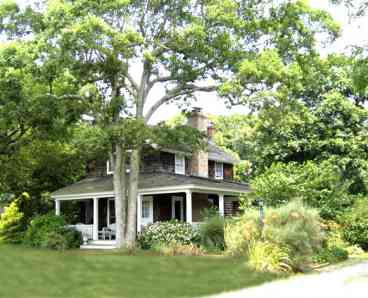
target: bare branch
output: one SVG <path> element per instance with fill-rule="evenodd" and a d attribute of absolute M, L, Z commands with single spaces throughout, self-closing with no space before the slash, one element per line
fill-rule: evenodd
<path fill-rule="evenodd" d="M 151 87 L 155 85 L 155 84 L 160 82 L 161 83 L 173 80 L 175 80 L 175 77 L 173 76 L 161 76 L 163 77 L 158 77 L 150 81 L 149 84 Z"/>
<path fill-rule="evenodd" d="M 122 75 L 127 78 L 127 79 L 131 85 L 135 90 L 137 93 L 139 89 L 139 87 L 138 85 L 133 78 L 129 73 L 128 71 L 124 74 Z"/>
<path fill-rule="evenodd" d="M 211 92 L 216 91 L 217 87 L 217 86 L 213 85 L 209 86 L 198 86 L 191 84 L 185 84 L 187 85 L 178 86 L 170 91 L 156 102 L 152 106 L 148 111 L 146 115 L 145 116 L 145 121 L 148 122 L 152 116 L 157 110 L 160 107 L 167 102 L 177 97 L 192 94 L 199 91 L 204 92 Z"/>

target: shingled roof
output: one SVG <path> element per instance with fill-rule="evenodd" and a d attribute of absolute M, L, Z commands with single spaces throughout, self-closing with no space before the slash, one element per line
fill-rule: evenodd
<path fill-rule="evenodd" d="M 248 192 L 250 187 L 246 184 L 229 181 L 218 180 L 198 177 L 164 173 L 144 173 L 140 175 L 139 184 L 139 191 L 156 188 L 167 187 L 172 187 L 179 186 L 177 187 L 189 186 L 197 188 L 211 189 L 220 191 L 222 190 L 238 192 Z M 53 197 L 63 196 L 82 195 L 113 192 L 113 179 L 111 175 L 111 176 L 87 178 L 73 184 L 60 189 L 52 193 Z"/>

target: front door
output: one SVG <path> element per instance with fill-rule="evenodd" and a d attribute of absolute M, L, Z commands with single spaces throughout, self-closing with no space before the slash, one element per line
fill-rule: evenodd
<path fill-rule="evenodd" d="M 172 219 L 175 219 L 179 221 L 184 221 L 184 210 L 183 197 L 173 196 L 172 199 Z"/>

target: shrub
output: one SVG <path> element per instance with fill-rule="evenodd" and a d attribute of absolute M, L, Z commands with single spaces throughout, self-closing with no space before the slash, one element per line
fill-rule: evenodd
<path fill-rule="evenodd" d="M 19 243 L 22 241 L 24 230 L 24 221 L 23 223 L 24 213 L 20 212 L 18 204 L 18 200 L 14 200 L 8 207 L 5 207 L 4 211 L 0 217 L 0 241 L 11 243 Z"/>
<path fill-rule="evenodd" d="M 50 214 L 36 217 L 32 220 L 25 234 L 24 243 L 29 246 L 45 248 L 57 249 L 61 250 L 73 248 L 77 248 L 81 245 L 82 241 L 81 233 L 74 229 L 65 227 L 65 221 L 63 217 Z"/>
<path fill-rule="evenodd" d="M 192 243 L 190 244 L 182 244 L 175 242 L 177 241 L 172 241 L 171 243 L 167 244 L 156 244 L 152 246 L 152 249 L 157 252 L 163 255 L 168 256 L 201 256 L 205 254 L 199 246 Z"/>
<path fill-rule="evenodd" d="M 226 222 L 224 236 L 226 249 L 226 253 L 234 256 L 238 256 L 247 254 L 249 246 L 251 242 L 260 238 L 261 236 L 261 228 L 259 216 L 259 211 L 252 209 L 247 209 L 242 216 L 234 218 Z"/>
<path fill-rule="evenodd" d="M 348 259 L 349 255 L 348 251 L 345 249 L 337 246 L 333 246 L 331 247 L 327 247 L 322 249 L 318 252 L 314 258 L 314 260 L 320 263 L 326 263 L 324 262 L 331 263 L 336 263 Z"/>
<path fill-rule="evenodd" d="M 262 235 L 265 240 L 278 245 L 281 247 L 285 247 L 289 250 L 290 256 L 293 260 L 295 268 L 296 269 L 301 266 L 317 251 L 321 248 L 323 238 L 323 234 L 320 228 L 320 218 L 318 214 L 318 211 L 305 206 L 301 202 L 296 200 L 286 205 L 276 209 L 271 209 L 266 212 L 264 223 L 263 233 Z"/>
<path fill-rule="evenodd" d="M 304 203 L 311 207 L 318 209 L 322 218 L 329 219 L 334 219 L 345 211 L 346 208 L 351 206 L 353 202 L 353 196 L 349 194 L 350 181 L 344 178 L 342 171 L 336 165 L 335 160 L 327 160 L 320 163 L 309 161 L 304 164 L 292 163 L 275 163 L 263 173 L 255 178 L 251 183 L 255 196 L 263 198 L 267 206 L 271 206 L 276 207 L 287 203 L 293 201 L 296 197 L 301 198 Z"/>
<path fill-rule="evenodd" d="M 202 214 L 204 221 L 199 228 L 199 232 L 200 242 L 202 246 L 208 249 L 220 250 L 224 250 L 225 243 L 224 236 L 224 218 L 218 214 L 217 209 L 206 209 Z"/>
<path fill-rule="evenodd" d="M 58 232 L 53 231 L 48 234 L 47 235 L 41 245 L 41 247 L 43 247 L 58 250 L 64 250 L 68 248 L 68 246 L 67 241 L 65 236 Z"/>
<path fill-rule="evenodd" d="M 25 236 L 24 243 L 30 246 L 39 247 L 43 247 L 47 240 L 48 235 L 55 232 L 59 234 L 64 228 L 66 224 L 64 218 L 60 216 L 58 216 L 51 214 L 46 215 L 38 216 L 31 220 L 30 224 L 27 229 Z"/>
<path fill-rule="evenodd" d="M 323 234 L 320 228 L 320 218 L 317 211 L 305 206 L 299 201 L 294 201 L 278 208 L 268 208 L 265 213 L 265 217 L 263 223 L 263 229 L 260 223 L 259 212 L 256 210 L 249 210 L 242 216 L 233 220 L 225 226 L 225 239 L 227 252 L 233 255 L 249 254 L 252 250 L 251 246 L 255 243 L 262 242 L 274 245 L 283 250 L 287 250 L 294 270 L 304 270 L 305 266 L 314 253 L 320 249 L 323 238 Z"/>
<path fill-rule="evenodd" d="M 270 272 L 287 272 L 292 271 L 291 262 L 287 249 L 280 247 L 275 244 L 265 241 L 254 241 L 249 247 L 248 257 L 249 265 L 255 269 L 259 271 Z"/>
<path fill-rule="evenodd" d="M 368 250 L 368 198 L 360 198 L 355 202 L 353 207 L 340 218 L 343 225 L 343 236 L 345 240 L 354 245 L 359 245 L 363 250 Z"/>
<path fill-rule="evenodd" d="M 190 244 L 198 241 L 198 232 L 193 228 L 191 224 L 187 223 L 183 223 L 176 220 L 165 222 L 157 222 L 147 226 L 139 236 L 138 238 L 138 242 L 143 249 L 150 249 L 153 245 L 162 244 L 170 244 L 173 240 L 180 244 Z"/>

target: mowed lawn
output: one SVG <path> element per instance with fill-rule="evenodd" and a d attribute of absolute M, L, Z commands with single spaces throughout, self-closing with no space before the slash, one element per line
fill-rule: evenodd
<path fill-rule="evenodd" d="M 256 285 L 276 278 L 276 275 L 255 272 L 247 267 L 243 259 L 228 258 L 219 256 L 207 257 L 174 257 L 154 256 L 140 253 L 139 255 L 131 256 L 116 252 L 71 251 L 61 252 L 26 248 L 19 246 L 0 245 L 0 297 L 18 298 L 25 297 L 72 298 L 76 297 L 80 298 L 137 297 L 161 297 L 197 297 Z"/>

